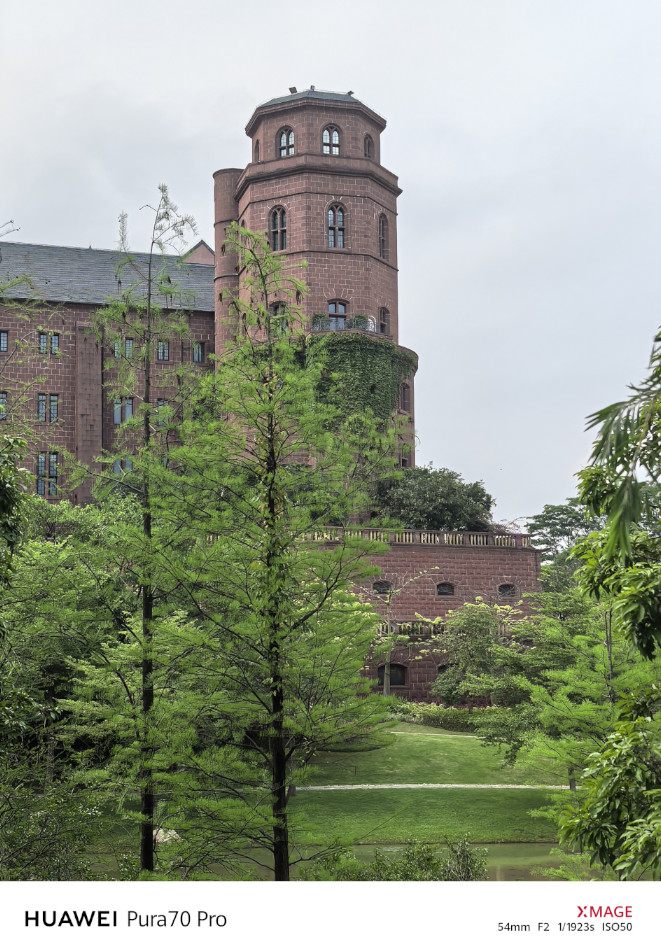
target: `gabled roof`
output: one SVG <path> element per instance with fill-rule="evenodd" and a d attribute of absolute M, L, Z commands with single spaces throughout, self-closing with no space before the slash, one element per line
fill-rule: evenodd
<path fill-rule="evenodd" d="M 25 275 L 29 280 L 6 291 L 5 296 L 17 299 L 32 297 L 51 302 L 101 304 L 131 289 L 137 298 L 145 298 L 146 269 L 149 255 L 145 253 L 133 253 L 129 256 L 119 251 L 76 248 L 0 241 L 0 286 Z M 214 311 L 213 265 L 191 264 L 174 255 L 159 255 L 154 258 L 157 269 L 166 268 L 173 286 L 173 294 L 155 294 L 155 303 L 165 308 Z"/>

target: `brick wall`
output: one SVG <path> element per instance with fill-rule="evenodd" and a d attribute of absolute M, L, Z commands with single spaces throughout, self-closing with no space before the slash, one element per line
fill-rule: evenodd
<path fill-rule="evenodd" d="M 402 587 L 401 593 L 393 595 L 391 603 L 391 619 L 398 624 L 418 621 L 418 615 L 431 620 L 445 617 L 450 610 L 458 610 L 464 604 L 480 597 L 486 602 L 512 605 L 526 613 L 527 606 L 518 604 L 523 594 L 541 591 L 539 551 L 525 545 L 527 537 L 514 536 L 520 547 L 497 547 L 494 543 L 495 536 L 489 536 L 487 545 L 392 544 L 388 553 L 374 558 L 374 563 L 382 570 L 356 592 L 385 617 L 386 609 L 383 601 L 371 594 L 373 581 L 389 581 L 394 591 Z M 429 700 L 429 688 L 437 676 L 438 666 L 447 659 L 440 653 L 422 653 L 414 645 L 395 648 L 391 660 L 406 667 L 406 682 L 404 686 L 392 686 L 392 694 L 413 700 Z M 439 582 L 454 585 L 454 595 L 449 597 L 436 594 Z M 499 596 L 498 588 L 503 584 L 514 585 L 514 597 Z M 367 676 L 376 677 L 379 664 L 370 659 L 366 671 Z M 479 541 L 487 537 L 477 535 Z"/>

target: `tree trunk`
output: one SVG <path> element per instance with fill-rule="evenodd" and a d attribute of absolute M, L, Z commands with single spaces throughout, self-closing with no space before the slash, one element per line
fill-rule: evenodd
<path fill-rule="evenodd" d="M 574 767 L 570 766 L 568 768 L 569 790 L 575 792 L 576 790 L 576 783 Z"/>
<path fill-rule="evenodd" d="M 391 692 L 391 661 L 390 654 L 387 655 L 384 666 L 383 691 L 383 696 L 390 696 Z"/>

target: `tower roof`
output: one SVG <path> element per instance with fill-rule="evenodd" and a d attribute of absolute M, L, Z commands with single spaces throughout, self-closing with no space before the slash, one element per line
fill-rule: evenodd
<path fill-rule="evenodd" d="M 309 89 L 292 92 L 288 95 L 274 98 L 257 106 L 246 127 L 246 133 L 251 136 L 257 121 L 266 112 L 293 105 L 326 102 L 336 104 L 342 108 L 351 107 L 359 109 L 369 115 L 383 130 L 386 125 L 386 120 L 364 103 L 355 98 L 352 91 L 345 93 L 330 91 L 318 90 L 313 85 Z"/>

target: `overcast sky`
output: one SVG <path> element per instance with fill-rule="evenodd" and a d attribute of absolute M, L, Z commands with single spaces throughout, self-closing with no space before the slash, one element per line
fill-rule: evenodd
<path fill-rule="evenodd" d="M 116 247 L 118 213 L 128 211 L 132 249 L 145 249 L 148 217 L 139 207 L 155 198 L 157 183 L 164 181 L 181 209 L 196 216 L 200 235 L 213 245 L 212 171 L 223 166 L 243 167 L 251 158 L 244 127 L 256 105 L 296 87 L 349 91 L 389 121 L 382 139 L 382 163 L 399 176 L 400 342 L 421 354 L 416 389 L 418 460 L 457 470 L 468 480 L 482 479 L 497 501 L 496 516 L 504 521 L 533 514 L 575 492 L 574 473 L 586 462 L 591 442 L 583 427 L 586 414 L 621 397 L 644 373 L 653 336 L 660 322 L 661 6 L 657 0 L 452 0 L 366 3 L 358 0 L 221 3 L 216 0 L 134 0 L 100 5 L 76 0 L 5 5 L 0 14 L 0 83 L 2 110 L 0 161 L 0 223 L 12 217 L 21 229 L 10 240 L 100 248 Z"/>

